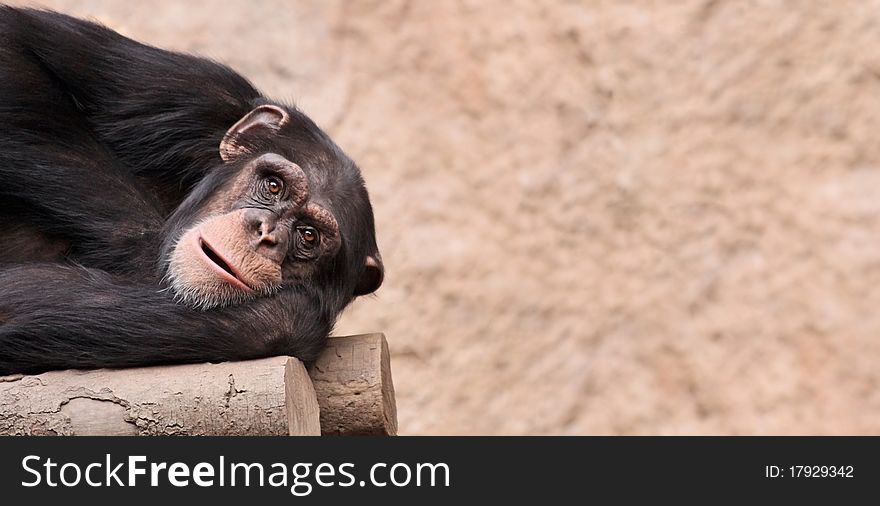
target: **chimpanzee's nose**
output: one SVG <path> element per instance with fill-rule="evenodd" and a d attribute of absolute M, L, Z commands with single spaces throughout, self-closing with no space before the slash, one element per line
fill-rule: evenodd
<path fill-rule="evenodd" d="M 278 220 L 276 215 L 269 211 L 257 209 L 247 209 L 244 216 L 245 225 L 249 233 L 249 242 L 255 252 L 278 264 L 282 263 L 287 252 L 288 234 L 285 228 L 278 226 Z"/>

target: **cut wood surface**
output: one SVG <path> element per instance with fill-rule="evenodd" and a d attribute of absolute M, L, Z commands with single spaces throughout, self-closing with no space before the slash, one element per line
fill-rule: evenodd
<path fill-rule="evenodd" d="M 308 372 L 298 359 L 282 356 L 255 360 L 214 364 L 196 364 L 118 369 L 52 371 L 41 374 L 0 377 L 0 435 L 256 435 L 397 434 L 396 412 L 387 343 L 381 333 L 331 338 L 328 347 Z"/>
<path fill-rule="evenodd" d="M 353 336 L 331 338 L 327 348 L 309 370 L 317 394 L 320 407 L 320 419 L 322 435 L 397 435 L 397 416 L 388 345 L 383 334 L 375 333 Z"/>

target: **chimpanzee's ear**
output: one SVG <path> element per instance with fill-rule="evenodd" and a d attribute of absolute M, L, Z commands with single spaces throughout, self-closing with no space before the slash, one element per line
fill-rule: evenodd
<path fill-rule="evenodd" d="M 232 126 L 226 133 L 220 143 L 219 150 L 221 158 L 225 161 L 229 161 L 240 155 L 250 152 L 247 136 L 270 132 L 276 132 L 289 121 L 289 115 L 283 108 L 272 105 L 261 105 L 252 110 Z"/>
<path fill-rule="evenodd" d="M 361 276 L 355 289 L 355 296 L 367 295 L 376 291 L 382 284 L 384 277 L 384 267 L 381 258 L 378 254 L 375 256 L 367 256 L 365 262 L 365 268 Z"/>

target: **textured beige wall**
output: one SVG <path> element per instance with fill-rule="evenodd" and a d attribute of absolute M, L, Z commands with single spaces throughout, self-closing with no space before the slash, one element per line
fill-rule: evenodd
<path fill-rule="evenodd" d="M 361 163 L 376 206 L 379 238 L 389 274 L 377 297 L 358 302 L 341 320 L 337 333 L 384 331 L 391 343 L 402 433 L 529 434 L 763 434 L 880 432 L 880 63 L 880 2 L 719 1 L 639 2 L 428 1 L 96 2 L 62 0 L 42 3 L 79 15 L 95 17 L 130 36 L 161 46 L 205 54 L 228 62 L 273 96 L 295 99 Z"/>

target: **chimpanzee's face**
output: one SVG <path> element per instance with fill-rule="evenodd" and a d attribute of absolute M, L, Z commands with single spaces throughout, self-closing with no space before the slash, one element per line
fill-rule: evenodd
<path fill-rule="evenodd" d="M 357 167 L 305 117 L 301 126 L 291 125 L 288 111 L 273 105 L 263 105 L 245 116 L 228 131 L 220 145 L 220 153 L 225 163 L 206 177 L 191 193 L 175 214 L 178 224 L 173 249 L 167 252 L 167 277 L 177 297 L 195 307 L 205 309 L 243 302 L 250 298 L 270 295 L 286 286 L 305 283 L 329 283 L 348 298 L 374 292 L 382 282 L 383 268 L 375 243 L 372 210 Z"/>

